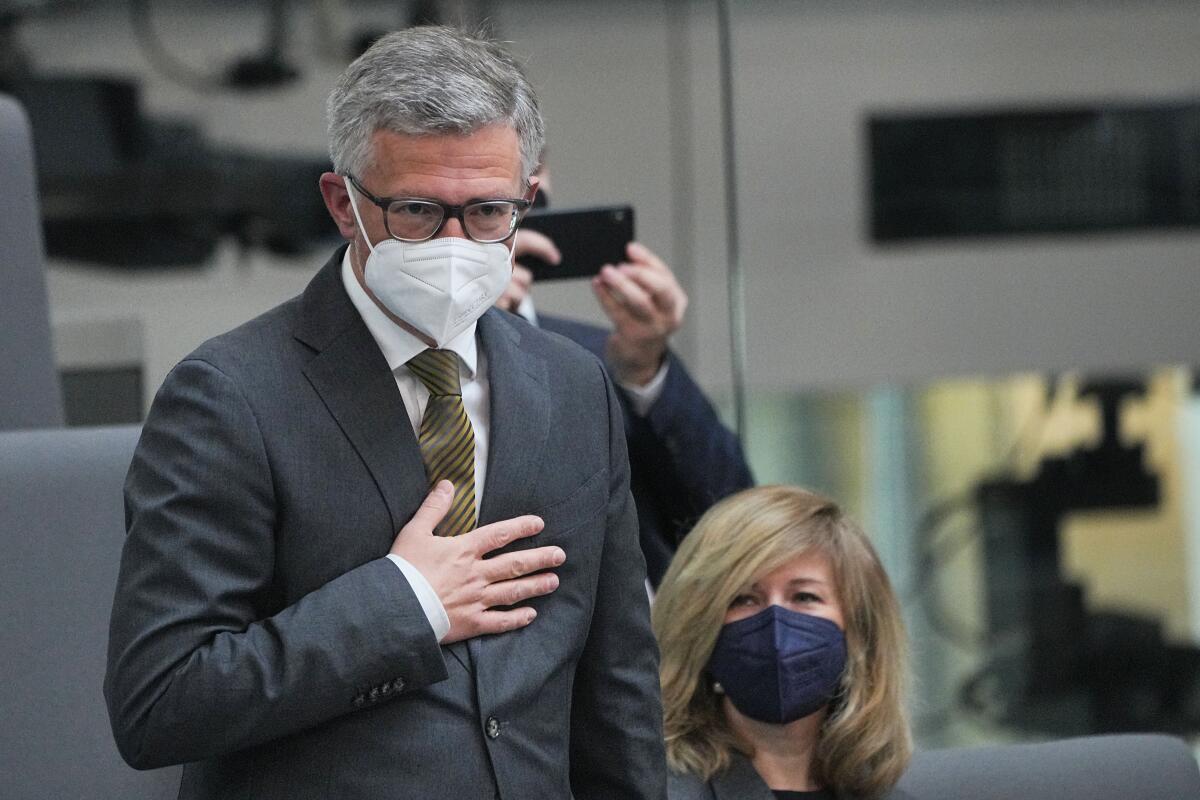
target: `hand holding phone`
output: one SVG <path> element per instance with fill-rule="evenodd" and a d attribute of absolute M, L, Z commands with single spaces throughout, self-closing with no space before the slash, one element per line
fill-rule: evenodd
<path fill-rule="evenodd" d="M 520 227 L 534 230 L 550 238 L 561 254 L 561 261 L 555 265 L 533 255 L 519 255 L 516 260 L 532 271 L 535 281 L 594 277 L 604 264 L 617 264 L 626 260 L 626 246 L 634 237 L 634 213 L 631 206 L 622 205 L 579 209 L 532 212 L 524 217 Z"/>

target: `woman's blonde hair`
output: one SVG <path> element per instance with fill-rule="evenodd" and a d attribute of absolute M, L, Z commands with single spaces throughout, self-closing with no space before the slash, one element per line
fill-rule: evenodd
<path fill-rule="evenodd" d="M 885 572 L 869 540 L 832 500 L 797 487 L 767 486 L 736 493 L 710 509 L 683 542 L 656 594 L 652 617 L 661 650 L 661 674 L 668 762 L 673 770 L 693 773 L 706 780 L 728 767 L 733 750 L 745 751 L 747 744 L 737 740 L 730 729 L 706 668 L 730 603 L 749 583 L 803 553 L 818 552 L 828 558 L 844 620 L 848 657 L 840 689 L 823 724 L 815 752 L 814 777 L 834 790 L 872 798 L 881 796 L 896 783 L 909 761 L 912 745 L 904 703 L 908 683 L 904 631 L 897 602 Z"/>

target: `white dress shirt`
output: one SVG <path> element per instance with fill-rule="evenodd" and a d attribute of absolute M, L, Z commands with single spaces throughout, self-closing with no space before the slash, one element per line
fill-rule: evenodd
<path fill-rule="evenodd" d="M 390 320 L 371 299 L 356 278 L 350 260 L 350 249 L 347 248 L 342 267 L 342 280 L 348 295 L 383 354 L 394 377 L 415 434 L 419 435 L 421 420 L 430 396 L 428 389 L 408 368 L 407 361 L 429 348 L 425 343 Z M 443 347 L 458 354 L 462 400 L 473 430 L 475 441 L 475 502 L 477 519 L 485 485 L 489 436 L 490 411 L 486 359 L 476 340 L 476 324 L 472 323 L 470 327 Z M 439 642 L 448 634 L 450 623 L 440 599 L 423 575 L 410 563 L 398 555 L 388 554 L 401 570 L 418 598 Z"/>

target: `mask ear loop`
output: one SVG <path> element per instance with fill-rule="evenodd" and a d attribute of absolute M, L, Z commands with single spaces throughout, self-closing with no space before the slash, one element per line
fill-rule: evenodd
<path fill-rule="evenodd" d="M 361 219 L 361 217 L 354 198 L 355 189 L 347 176 L 343 176 L 343 180 L 348 193 L 348 198 L 352 207 L 352 211 L 359 229 L 362 234 L 370 252 L 373 254 L 375 249 L 371 243 Z"/>

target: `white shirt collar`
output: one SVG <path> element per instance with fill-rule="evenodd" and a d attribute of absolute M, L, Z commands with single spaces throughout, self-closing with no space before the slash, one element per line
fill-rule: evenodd
<path fill-rule="evenodd" d="M 534 302 L 531 294 L 527 293 L 522 299 L 515 310 L 515 313 L 523 318 L 535 327 L 539 326 L 537 314 L 534 306 Z"/>
<path fill-rule="evenodd" d="M 389 367 L 393 371 L 429 347 L 424 342 L 389 319 L 364 290 L 355 276 L 351 263 L 349 246 L 343 258 L 341 274 L 345 290 L 386 359 Z M 474 378 L 478 364 L 478 354 L 475 334 L 478 323 L 472 323 L 467 329 L 446 344 L 443 348 L 455 352 L 466 370 L 468 380 Z"/>

